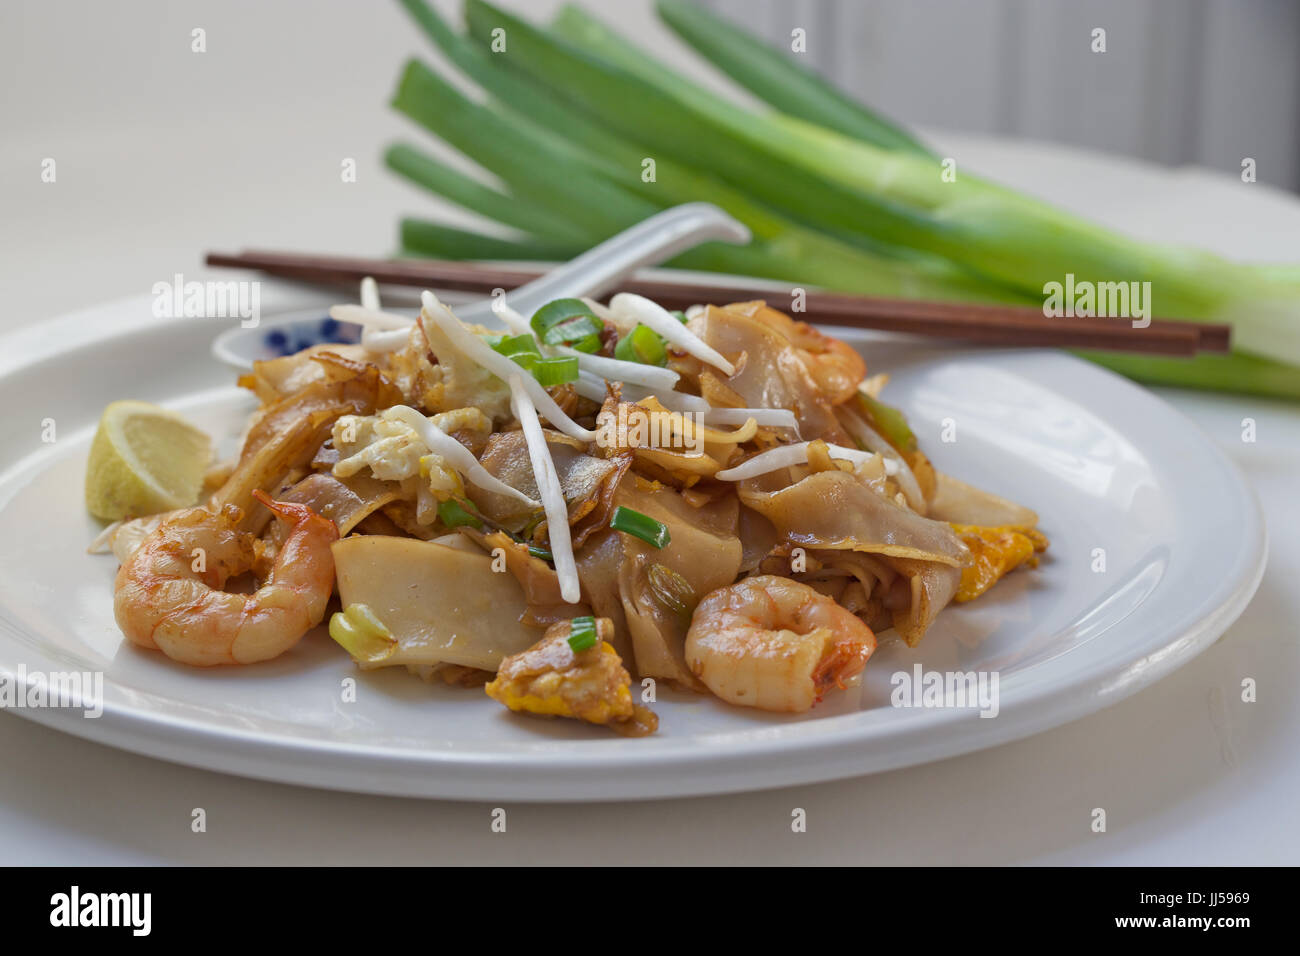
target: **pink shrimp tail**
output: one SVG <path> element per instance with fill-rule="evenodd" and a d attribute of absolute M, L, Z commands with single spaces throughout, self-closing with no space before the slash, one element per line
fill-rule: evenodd
<path fill-rule="evenodd" d="M 269 509 L 279 518 L 291 524 L 298 524 L 312 520 L 329 521 L 305 504 L 293 502 L 277 501 L 258 488 L 252 492 L 253 497 Z"/>

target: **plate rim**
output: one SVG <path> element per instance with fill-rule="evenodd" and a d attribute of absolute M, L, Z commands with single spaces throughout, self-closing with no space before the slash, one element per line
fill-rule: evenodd
<path fill-rule="evenodd" d="M 1239 468 L 1200 427 L 1159 396 L 1108 370 L 1056 350 L 1043 350 L 1129 391 L 1186 426 L 1242 494 L 1249 523 L 1242 530 L 1243 553 L 1253 556 L 1195 621 L 1164 633 L 1139 661 L 1097 662 L 1066 689 L 1044 686 L 1023 693 L 987 729 L 971 734 L 971 712 L 945 708 L 915 714 L 900 734 L 901 745 L 881 753 L 871 747 L 875 734 L 848 714 L 778 728 L 809 727 L 804 739 L 753 737 L 720 757 L 715 748 L 625 750 L 620 754 L 574 748 L 566 740 L 520 753 L 428 751 L 212 727 L 183 717 L 108 705 L 98 719 L 86 720 L 78 711 L 60 708 L 15 709 L 20 715 L 90 741 L 181 764 L 274 782 L 354 792 L 456 800 L 597 801 L 681 797 L 758 790 L 858 776 L 973 752 L 1043 732 L 1118 702 L 1184 665 L 1216 640 L 1245 609 L 1261 582 L 1268 559 L 1268 532 L 1257 493 Z M 36 362 L 156 323 L 147 306 L 151 296 L 127 296 L 0 335 L 0 381 Z M 264 283 L 265 311 L 309 308 L 330 301 L 330 294 L 268 280 Z M 590 774 L 601 769 L 609 772 L 593 786 Z M 0 659 L 0 673 L 13 680 L 14 674 Z M 12 628 L 0 620 L 0 636 Z"/>

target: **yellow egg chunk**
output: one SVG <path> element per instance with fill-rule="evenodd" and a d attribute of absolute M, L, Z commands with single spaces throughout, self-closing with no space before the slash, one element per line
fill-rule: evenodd
<path fill-rule="evenodd" d="M 970 550 L 973 558 L 972 563 L 963 570 L 959 587 L 954 599 L 958 603 L 970 601 L 982 595 L 1010 571 L 1022 566 L 1036 567 L 1038 554 L 1048 547 L 1048 539 L 1034 528 L 1004 526 L 992 527 L 952 524 L 953 529 Z"/>
<path fill-rule="evenodd" d="M 658 720 L 652 712 L 633 703 L 630 688 L 630 676 L 612 645 L 606 639 L 613 634 L 613 623 L 606 617 L 596 620 L 597 638 L 592 647 L 574 651 L 569 639 L 572 633 L 571 621 L 562 621 L 552 625 L 535 645 L 502 661 L 495 680 L 484 686 L 487 694 L 513 711 L 579 719 L 613 728 L 621 733 L 638 736 L 654 732 Z"/>

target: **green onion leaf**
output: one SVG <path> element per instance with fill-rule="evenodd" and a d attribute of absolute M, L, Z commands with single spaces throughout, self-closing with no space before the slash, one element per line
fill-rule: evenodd
<path fill-rule="evenodd" d="M 529 554 L 534 557 L 548 562 L 553 561 L 553 555 L 550 551 L 535 545 L 529 544 L 527 547 Z"/>
<path fill-rule="evenodd" d="M 590 616 L 576 617 L 570 621 L 570 633 L 568 639 L 569 646 L 575 653 L 584 651 L 594 647 L 598 644 L 597 627 L 594 617 Z"/>
<path fill-rule="evenodd" d="M 689 321 L 684 311 L 678 310 L 671 310 L 669 314 L 675 317 L 680 322 L 685 325 Z"/>
<path fill-rule="evenodd" d="M 530 324 L 540 340 L 547 345 L 564 345 L 583 352 L 594 353 L 600 349 L 603 324 L 586 303 L 576 298 L 556 299 L 543 306 L 533 315 Z"/>
<path fill-rule="evenodd" d="M 465 508 L 461 502 L 454 498 L 440 502 L 438 506 L 438 516 L 441 522 L 449 529 L 465 526 L 481 529 L 483 525 L 481 520 Z"/>
<path fill-rule="evenodd" d="M 541 357 L 541 352 L 535 338 L 527 333 L 513 336 L 501 336 L 497 342 L 491 343 L 494 350 L 501 354 L 512 358 L 518 355 L 531 354 Z"/>
<path fill-rule="evenodd" d="M 671 538 L 668 528 L 657 520 L 627 507 L 618 506 L 613 513 L 609 527 L 615 530 L 629 534 L 642 540 L 656 548 L 662 548 L 670 542 Z"/>
<path fill-rule="evenodd" d="M 575 381 L 579 378 L 579 368 L 577 356 L 558 356 L 537 359 L 532 363 L 530 370 L 538 382 L 544 387 L 556 386 Z"/>
<path fill-rule="evenodd" d="M 658 366 L 667 365 L 668 355 L 662 337 L 645 325 L 638 324 L 627 334 L 620 338 L 615 348 L 614 357 L 620 360 Z"/>
<path fill-rule="evenodd" d="M 917 440 L 901 411 L 883 403 L 863 392 L 858 392 L 859 406 L 868 419 L 868 423 L 898 451 L 904 453 L 915 451 L 917 447 Z"/>

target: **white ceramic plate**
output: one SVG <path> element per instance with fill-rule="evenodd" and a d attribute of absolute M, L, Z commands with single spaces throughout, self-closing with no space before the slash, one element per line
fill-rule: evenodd
<path fill-rule="evenodd" d="M 1109 705 L 1172 671 L 1214 641 L 1246 606 L 1263 572 L 1267 545 L 1259 509 L 1239 473 L 1196 428 L 1154 396 L 1109 373 L 1057 352 L 965 351 L 863 338 L 871 367 L 894 375 L 887 396 L 906 410 L 924 446 L 941 469 L 1035 508 L 1053 545 L 1038 571 L 1016 573 L 981 602 L 948 609 L 915 652 L 893 641 L 874 656 L 860 694 L 835 694 L 804 718 L 733 709 L 705 697 L 660 693 L 660 733 L 631 741 L 570 721 L 544 721 L 510 715 L 479 692 L 426 685 L 400 672 L 358 673 L 323 633 L 314 633 L 283 658 L 251 668 L 188 669 L 125 643 L 111 617 L 112 558 L 84 553 L 100 526 L 83 511 L 84 459 L 100 410 L 110 400 L 132 397 L 174 406 L 211 431 L 229 451 L 253 402 L 209 355 L 210 340 L 227 322 L 153 319 L 148 298 L 110 304 L 0 338 L 0 434 L 6 457 L 0 483 L 0 676 L 86 670 L 104 673 L 104 714 L 93 720 L 72 709 L 21 709 L 17 712 L 80 736 L 176 762 L 283 782 L 388 794 L 493 800 L 600 800 L 725 792 L 827 780 L 929 761 L 1023 737 Z M 1000 713 L 985 719 L 972 709 L 892 708 L 890 676 L 920 663 L 926 671 L 997 671 Z M 264 316 L 317 307 L 327 300 L 264 283 Z M 340 690 L 346 677 L 357 677 L 357 701 L 345 704 Z M 940 441 L 946 418 L 955 428 L 956 442 Z M 1093 570 L 1099 548 L 1105 551 L 1106 571 Z M 52 420 L 57 441 L 41 442 Z"/>

